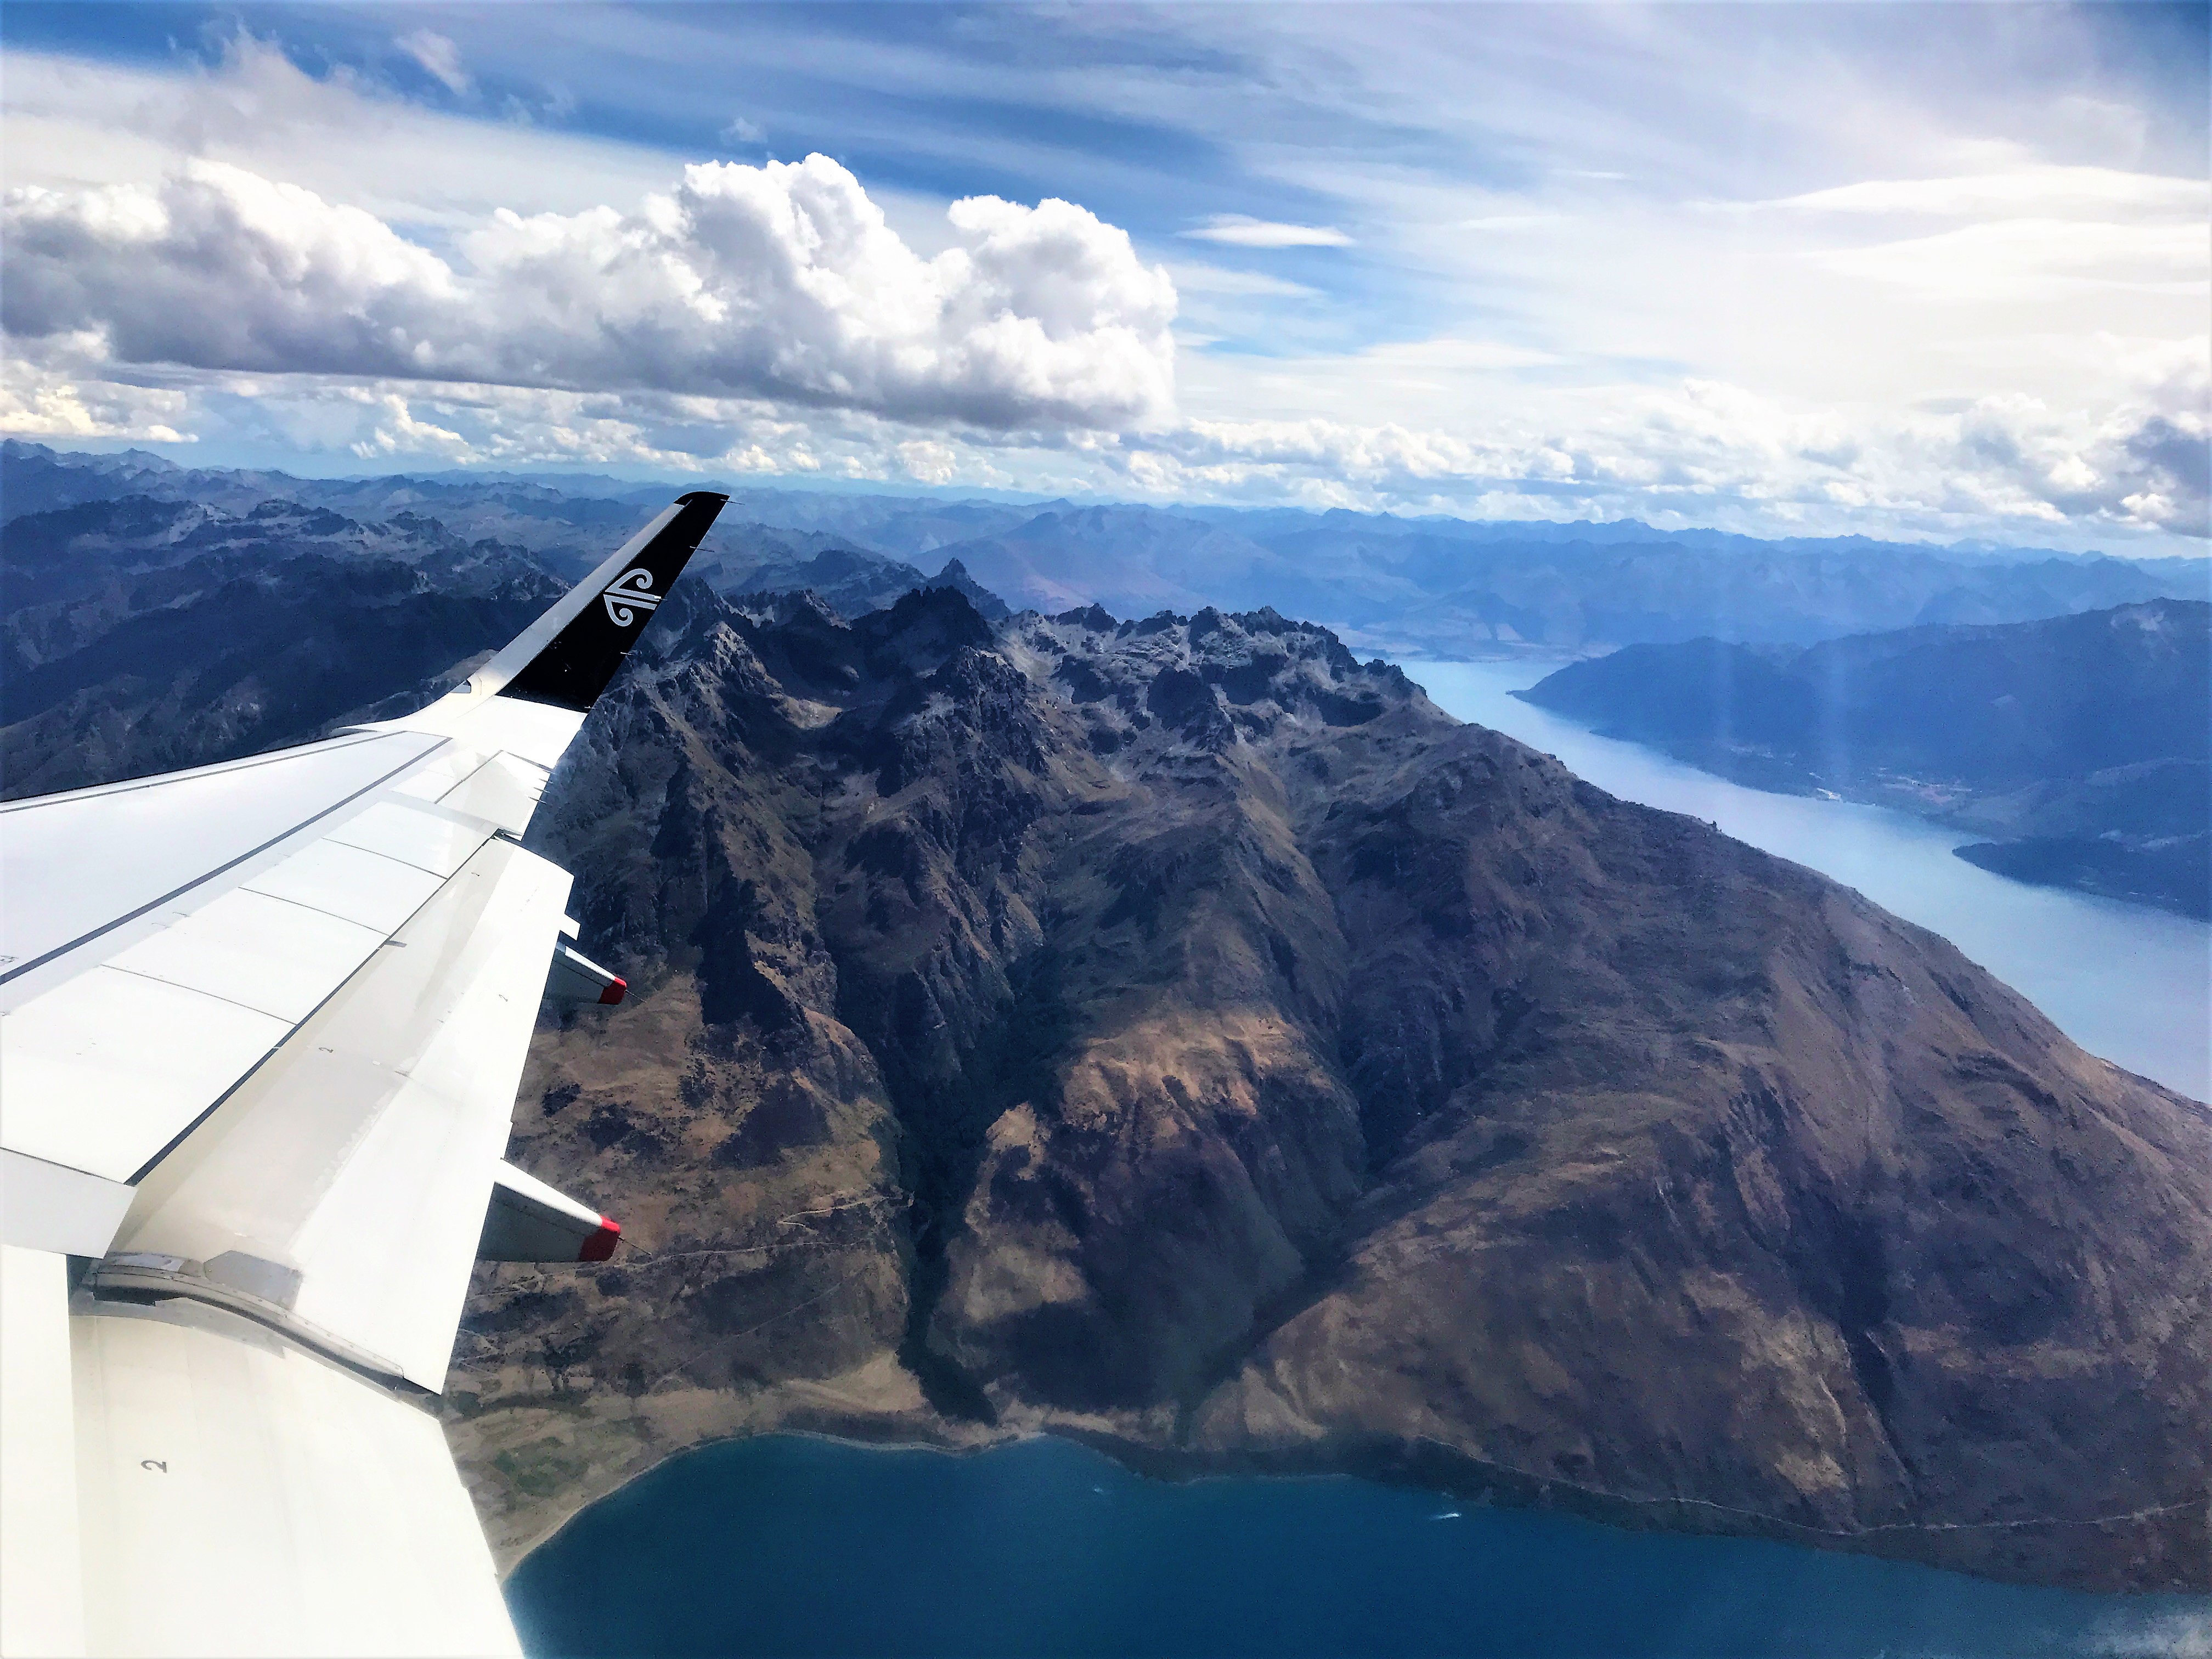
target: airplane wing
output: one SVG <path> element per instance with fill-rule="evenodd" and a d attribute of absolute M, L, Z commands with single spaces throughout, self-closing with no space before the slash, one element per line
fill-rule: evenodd
<path fill-rule="evenodd" d="M 434 1415 L 475 1260 L 605 1260 L 619 1226 L 503 1161 L 514 1096 L 541 1000 L 619 1001 L 623 984 L 570 944 L 569 875 L 519 842 L 551 770 L 726 499 L 684 495 L 455 691 L 416 714 L 239 762 L 0 805 L 0 1655 L 516 1654 L 490 1554 Z"/>

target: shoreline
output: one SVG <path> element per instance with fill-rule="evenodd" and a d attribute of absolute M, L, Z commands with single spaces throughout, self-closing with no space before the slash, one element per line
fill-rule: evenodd
<path fill-rule="evenodd" d="M 558 1516 L 511 1532 L 494 1547 L 501 1583 L 588 1509 L 678 1459 L 713 1447 L 775 1436 L 796 1437 L 863 1450 L 910 1450 L 967 1457 L 1030 1440 L 1054 1438 L 1085 1447 L 1140 1478 L 1182 1486 L 1212 1480 L 1351 1479 L 1490 1509 L 1560 1514 L 1626 1532 L 1755 1539 L 1808 1550 L 1868 1556 L 2010 1586 L 2127 1596 L 2212 1595 L 2212 1575 L 2197 1587 L 2118 1582 L 2091 1577 L 2060 1579 L 2008 1567 L 2002 1540 L 2083 1528 L 2154 1534 L 2166 1517 L 2206 1511 L 2203 1494 L 2117 1516 L 1967 1522 L 1899 1522 L 1854 1529 L 1826 1528 L 1705 1498 L 1617 1493 L 1491 1463 L 1426 1437 L 1313 1443 L 1303 1446 L 1195 1449 L 1162 1445 L 1106 1422 L 1030 1411 L 995 1425 L 956 1425 L 936 1415 L 847 1413 L 790 1401 L 786 1410 L 769 1409 L 720 1432 L 709 1431 L 586 1481 L 569 1502 L 547 1496 Z"/>

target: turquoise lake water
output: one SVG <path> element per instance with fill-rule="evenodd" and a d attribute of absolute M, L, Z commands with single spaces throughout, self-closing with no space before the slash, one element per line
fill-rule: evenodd
<path fill-rule="evenodd" d="M 1628 1532 L 1551 1514 L 1491 1510 L 1347 1478 L 1213 1480 L 1180 1485 L 1144 1480 L 1078 1444 L 1040 1439 L 963 1456 L 780 1436 L 710 1447 L 671 1462 L 580 1516 L 516 1570 L 507 1595 L 532 1656 L 747 1656 L 1116 1659 L 1316 1659 L 1498 1656 L 1522 1659 L 1824 1659 L 1838 1656 L 2177 1655 L 2212 1653 L 2212 1598 L 2104 1596 L 2002 1585 L 1915 1566 L 1751 1540 Z"/>
<path fill-rule="evenodd" d="M 1491 1656 L 1519 1659 L 1921 1659 L 2077 1655 L 2212 1656 L 2212 1597 L 2104 1597 L 1999 1584 L 1915 1566 L 1757 1541 L 1626 1532 L 1554 1515 L 1493 1510 L 1348 1479 L 1150 1482 L 1073 1443 L 1040 1440 L 963 1458 L 777 1436 L 688 1453 L 585 1512 L 516 1570 L 508 1598 L 533 1656 L 844 1656 L 1205 1659 Z M 1443 708 L 1530 742 L 1612 793 L 1714 821 L 1728 832 L 1845 881 L 1896 913 L 1943 933 L 2094 1052 L 2203 1099 L 2212 1075 L 2212 928 L 2160 912 L 2012 883 L 1950 856 L 1964 837 L 1885 809 L 1753 792 L 1589 732 L 1510 697 L 1550 664 L 1407 665 Z"/>

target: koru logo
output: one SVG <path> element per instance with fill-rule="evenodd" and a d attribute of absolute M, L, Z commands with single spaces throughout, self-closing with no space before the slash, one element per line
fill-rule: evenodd
<path fill-rule="evenodd" d="M 653 592 L 653 581 L 652 573 L 642 568 L 634 568 L 617 579 L 602 595 L 603 603 L 611 621 L 618 627 L 629 627 L 638 622 L 641 612 L 649 614 L 660 602 L 660 597 Z"/>

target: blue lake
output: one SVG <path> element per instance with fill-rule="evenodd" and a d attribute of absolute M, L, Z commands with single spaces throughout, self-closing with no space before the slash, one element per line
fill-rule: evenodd
<path fill-rule="evenodd" d="M 823 1656 L 1226 1659 L 1334 1659 L 1340 1656 L 1513 1656 L 1516 1659 L 1824 1659 L 1829 1656 L 2058 1656 L 2212 1654 L 2212 1598 L 2103 1596 L 2002 1585 L 1911 1565 L 1755 1541 L 1622 1531 L 1553 1514 L 1489 1510 L 1347 1478 L 1154 1482 L 1072 1443 L 1037 1439 L 963 1456 L 781 1436 L 714 1446 L 672 1461 L 584 1513 L 516 1570 L 507 1594 L 528 1652 L 539 1656 Z"/>

